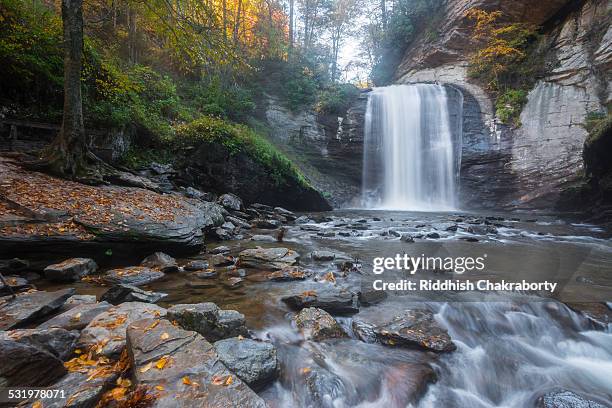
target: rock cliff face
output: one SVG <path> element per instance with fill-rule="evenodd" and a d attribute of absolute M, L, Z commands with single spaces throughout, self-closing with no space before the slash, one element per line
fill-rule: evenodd
<path fill-rule="evenodd" d="M 554 209 L 561 191 L 570 184 L 582 167 L 582 149 L 587 134 L 583 126 L 589 113 L 605 111 L 612 101 L 612 12 L 612 3 L 607 0 L 545 0 L 536 2 L 527 0 L 506 1 L 490 0 L 446 0 L 437 28 L 438 38 L 432 42 L 431 36 L 424 32 L 407 50 L 396 72 L 396 83 L 436 82 L 460 90 L 463 96 L 463 129 L 460 186 L 460 204 L 462 208 Z M 541 27 L 546 66 L 545 72 L 528 95 L 528 101 L 520 117 L 522 126 L 516 130 L 503 125 L 496 119 L 493 101 L 486 91 L 468 77 L 468 60 L 473 48 L 469 40 L 470 26 L 464 14 L 473 6 L 487 10 L 501 10 L 508 21 L 528 22 Z M 312 112 L 292 114 L 270 96 L 266 116 L 280 145 L 288 145 L 286 153 L 294 159 L 317 188 L 328 193 L 334 206 L 359 205 L 363 148 L 363 129 L 367 97 L 365 93 L 343 117 L 321 117 Z M 458 109 L 460 97 L 450 111 Z"/>
<path fill-rule="evenodd" d="M 350 109 L 343 116 L 331 115 L 320 115 L 313 111 L 292 112 L 273 96 L 268 96 L 266 119 L 272 131 L 272 137 L 276 143 L 296 164 L 317 190 L 324 192 L 324 194 L 335 207 L 357 206 L 360 194 L 362 170 L 363 128 L 367 99 L 367 92 L 363 92 Z"/>
<path fill-rule="evenodd" d="M 398 83 L 425 82 L 437 82 L 455 85 L 464 92 L 464 136 L 461 178 L 462 205 L 467 208 L 478 206 L 521 208 L 553 208 L 560 192 L 582 167 L 582 147 L 587 134 L 582 125 L 590 112 L 601 112 L 612 101 L 611 70 L 612 60 L 611 3 L 605 0 L 568 1 L 554 0 L 537 2 L 521 1 L 506 2 L 485 0 L 450 0 L 445 4 L 444 17 L 438 28 L 441 37 L 433 44 L 422 38 L 409 48 L 396 73 Z M 470 81 L 467 75 L 467 59 L 470 53 L 467 24 L 463 14 L 471 7 L 502 10 L 509 20 L 526 21 L 543 27 L 547 66 L 546 72 L 529 94 L 527 103 L 521 114 L 522 126 L 518 129 L 508 129 L 495 121 L 493 105 L 485 91 Z"/>

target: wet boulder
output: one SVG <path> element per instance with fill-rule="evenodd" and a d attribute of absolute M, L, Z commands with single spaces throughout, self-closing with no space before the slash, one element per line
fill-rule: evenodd
<path fill-rule="evenodd" d="M 273 281 L 278 282 L 299 280 L 303 280 L 310 276 L 311 276 L 312 272 L 304 269 L 298 266 L 290 266 L 282 268 L 282 269 L 268 274 L 267 279 Z"/>
<path fill-rule="evenodd" d="M 441 328 L 435 320 L 431 311 L 420 309 L 407 310 L 403 313 L 395 317 L 387 323 L 377 326 L 375 331 L 381 343 L 393 346 L 412 346 L 434 351 L 439 352 L 447 352 L 455 350 L 456 347 L 445 329 Z"/>
<path fill-rule="evenodd" d="M 42 318 L 51 314 L 61 308 L 66 301 L 76 291 L 72 288 L 68 288 L 53 292 L 37 291 L 18 294 L 14 299 L 10 297 L 0 298 L 0 330 L 8 330 L 21 327 L 33 323 Z"/>
<path fill-rule="evenodd" d="M 249 268 L 273 270 L 279 270 L 289 266 L 297 265 L 300 257 L 297 252 L 287 248 L 282 247 L 272 248 L 263 248 L 259 247 L 254 249 L 248 249 L 240 252 L 239 257 L 240 266 Z"/>
<path fill-rule="evenodd" d="M 0 338 L 0 375 L 0 384 L 4 387 L 12 387 L 19 386 L 23 387 L 32 386 L 45 386 L 53 383 L 67 373 L 62 361 L 47 351 L 13 340 Z"/>
<path fill-rule="evenodd" d="M 98 303 L 87 303 L 79 304 L 39 325 L 37 329 L 60 328 L 68 330 L 81 330 L 85 327 L 97 316 L 109 309 L 112 305 L 109 303 L 103 301 Z"/>
<path fill-rule="evenodd" d="M 377 343 L 376 325 L 371 323 L 366 322 L 361 320 L 352 320 L 351 327 L 354 334 L 358 339 L 366 343 Z"/>
<path fill-rule="evenodd" d="M 142 266 L 134 266 L 136 267 L 131 267 L 109 270 L 104 276 L 105 281 L 112 284 L 126 284 L 136 286 L 140 286 L 152 283 L 165 277 L 163 272 Z"/>
<path fill-rule="evenodd" d="M 295 316 L 294 320 L 297 326 L 301 331 L 306 339 L 311 339 L 317 341 L 334 338 L 341 338 L 347 336 L 343 329 L 333 317 L 324 310 L 312 307 L 303 309 Z"/>
<path fill-rule="evenodd" d="M 247 335 L 248 331 L 245 324 L 245 316 L 238 312 L 233 310 L 221 310 L 216 304 L 209 302 L 194 304 L 181 304 L 175 305 L 168 309 L 167 319 L 171 321 L 176 321 L 182 328 L 200 333 L 209 341 L 213 342 L 227 338 Z"/>
<path fill-rule="evenodd" d="M 10 295 L 10 294 L 21 291 L 30 287 L 31 287 L 27 279 L 19 276 L 5 276 L 4 281 L 0 281 L 0 296 Z M 7 285 L 4 284 L 5 281 Z"/>
<path fill-rule="evenodd" d="M 229 407 L 260 408 L 266 407 L 265 402 L 223 364 L 213 346 L 196 332 L 188 331 L 172 325 L 169 321 L 163 320 L 156 324 L 156 320 L 147 319 L 136 322 L 127 328 L 128 351 L 136 385 L 143 385 L 154 391 L 155 398 L 150 406 L 154 408 L 189 407 L 225 408 Z"/>
<path fill-rule="evenodd" d="M 336 256 L 333 252 L 328 251 L 324 251 L 320 250 L 322 251 L 315 251 L 311 253 L 311 258 L 316 261 L 330 261 L 334 260 Z"/>
<path fill-rule="evenodd" d="M 227 215 L 226 220 L 233 224 L 233 225 L 241 228 L 246 230 L 251 229 L 251 224 L 244 219 L 237 217 L 232 216 L 228 216 Z"/>
<path fill-rule="evenodd" d="M 146 303 L 136 302 L 128 302 L 111 308 L 94 318 L 83 330 L 78 341 L 78 346 L 86 349 L 94 345 L 98 345 L 98 354 L 113 358 L 118 357 L 124 348 L 126 339 L 125 338 L 126 328 L 135 321 L 148 318 L 157 319 L 166 316 L 166 310 L 158 306 Z"/>
<path fill-rule="evenodd" d="M 243 206 L 242 200 L 237 196 L 230 193 L 221 195 L 216 202 L 225 208 L 225 209 L 230 210 L 240 211 Z"/>
<path fill-rule="evenodd" d="M 276 348 L 270 343 L 237 337 L 217 341 L 213 344 L 220 359 L 230 371 L 234 373 L 243 381 L 253 389 L 260 389 L 275 379 L 278 375 L 279 367 Z"/>
<path fill-rule="evenodd" d="M 119 376 L 115 373 L 110 373 L 107 375 L 100 375 L 90 378 L 89 373 L 74 372 L 70 372 L 56 383 L 49 387 L 49 389 L 59 389 L 64 391 L 64 399 L 59 394 L 57 398 L 46 398 L 43 400 L 39 400 L 44 408 L 91 408 L 96 407 L 104 392 L 116 385 L 116 381 Z M 35 408 L 34 404 L 29 408 Z"/>
<path fill-rule="evenodd" d="M 550 392 L 539 398 L 536 404 L 537 408 L 605 408 L 605 406 L 597 402 L 585 398 L 573 392 L 565 390 Z"/>
<path fill-rule="evenodd" d="M 213 266 L 218 267 L 229 266 L 234 264 L 234 258 L 230 256 L 221 254 L 215 254 L 209 258 L 209 263 Z"/>
<path fill-rule="evenodd" d="M 71 282 L 79 280 L 83 277 L 96 272 L 98 268 L 98 266 L 94 260 L 87 258 L 71 258 L 60 263 L 47 266 L 44 270 L 44 275 L 46 279 L 57 282 Z"/>
<path fill-rule="evenodd" d="M 20 329 L 4 332 L 0 332 L 0 339 L 9 340 L 28 345 L 37 349 L 46 351 L 62 361 L 66 360 L 71 356 L 76 344 L 79 334 L 77 331 L 70 331 L 60 328 L 51 328 L 49 329 Z"/>
<path fill-rule="evenodd" d="M 113 286 L 101 296 L 101 301 L 105 301 L 114 305 L 117 305 L 126 302 L 133 302 L 156 303 L 167 296 L 167 294 L 163 293 L 144 290 L 132 285 L 123 284 L 119 284 Z"/>
<path fill-rule="evenodd" d="M 155 252 L 154 254 L 150 255 L 143 260 L 140 265 L 144 267 L 158 270 L 164 273 L 168 273 L 177 272 L 179 268 L 175 259 L 172 257 L 162 252 Z"/>
<path fill-rule="evenodd" d="M 294 310 L 300 310 L 304 308 L 311 307 L 319 308 L 333 314 L 353 314 L 359 312 L 359 305 L 358 294 L 346 288 L 327 287 L 323 287 L 317 291 L 311 290 L 296 294 L 284 297 L 281 300 Z"/>

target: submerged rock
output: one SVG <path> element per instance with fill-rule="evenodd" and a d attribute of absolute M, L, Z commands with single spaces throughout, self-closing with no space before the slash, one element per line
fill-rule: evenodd
<path fill-rule="evenodd" d="M 93 259 L 85 258 L 70 258 L 60 263 L 47 266 L 44 270 L 44 277 L 52 281 L 61 282 L 71 282 L 76 281 L 83 277 L 96 272 L 99 267 Z"/>
<path fill-rule="evenodd" d="M 264 219 L 258 218 L 260 219 L 254 219 L 251 221 L 253 227 L 263 229 L 274 229 L 278 228 L 282 225 L 280 221 L 273 219 Z"/>
<path fill-rule="evenodd" d="M 455 351 L 456 347 L 452 341 L 446 330 L 440 327 L 434 319 L 431 311 L 420 309 L 414 310 L 406 310 L 403 314 L 396 316 L 389 322 L 376 327 L 375 331 L 381 343 L 388 345 L 409 346 L 415 346 L 434 351 L 441 352 Z"/>
<path fill-rule="evenodd" d="M 115 305 L 126 302 L 133 302 L 156 303 L 168 295 L 164 293 L 148 291 L 144 290 L 132 285 L 123 284 L 119 284 L 112 287 L 101 296 L 101 301 L 105 301 Z"/>
<path fill-rule="evenodd" d="M 113 284 L 126 284 L 136 286 L 140 286 L 148 284 L 166 277 L 164 273 L 160 271 L 151 269 L 143 266 L 132 267 L 109 270 L 104 276 L 104 280 Z"/>
<path fill-rule="evenodd" d="M 148 386 L 157 395 L 150 407 L 168 408 L 173 407 L 194 407 L 225 408 L 232 407 L 255 408 L 266 408 L 266 403 L 239 378 L 227 369 L 210 343 L 197 333 L 179 328 L 164 320 L 155 325 L 156 320 L 146 319 L 129 326 L 127 332 L 130 359 L 136 385 Z"/>
<path fill-rule="evenodd" d="M 292 266 L 297 264 L 299 260 L 299 254 L 295 251 L 283 247 L 273 248 L 263 248 L 259 247 L 254 249 L 248 249 L 239 253 L 239 262 L 240 266 L 250 268 L 274 270 L 279 270 L 289 266 Z"/>
<path fill-rule="evenodd" d="M 209 268 L 209 262 L 204 260 L 193 260 L 189 262 L 183 267 L 185 271 L 197 271 L 204 270 Z"/>
<path fill-rule="evenodd" d="M 159 319 L 166 315 L 166 310 L 158 306 L 146 303 L 136 302 L 128 302 L 110 308 L 92 320 L 82 332 L 78 342 L 79 347 L 87 348 L 95 345 L 99 345 L 97 353 L 108 357 L 115 358 L 119 356 L 125 346 L 126 338 L 125 339 L 126 328 L 135 321 L 147 318 Z"/>
<path fill-rule="evenodd" d="M 18 294 L 14 299 L 10 297 L 0 298 L 0 330 L 8 330 L 21 327 L 34 322 L 58 310 L 75 291 L 72 287 L 52 292 L 38 291 Z"/>
<path fill-rule="evenodd" d="M 282 269 L 268 274 L 268 280 L 280 282 L 283 281 L 304 280 L 307 277 L 311 275 L 311 271 L 307 271 L 302 268 L 298 266 L 289 266 Z"/>
<path fill-rule="evenodd" d="M 283 297 L 282 301 L 292 308 L 298 310 L 309 307 L 319 308 L 333 314 L 351 314 L 359 312 L 359 305 L 358 294 L 347 289 L 343 289 L 332 287 L 324 287 L 316 291 L 306 291 L 301 293 Z"/>
<path fill-rule="evenodd" d="M 274 237 L 269 235 L 253 235 L 251 238 L 252 241 L 271 242 L 275 242 L 278 240 Z"/>
<path fill-rule="evenodd" d="M 311 254 L 312 259 L 316 261 L 330 261 L 334 260 L 336 256 L 333 252 L 328 251 L 324 251 L 320 250 L 322 251 L 313 251 Z"/>
<path fill-rule="evenodd" d="M 68 330 L 80 330 L 87 326 L 94 318 L 109 309 L 112 305 L 109 303 L 103 301 L 98 303 L 85 303 L 76 305 L 63 313 L 54 317 L 38 326 L 39 329 L 44 329 L 56 327 Z"/>
<path fill-rule="evenodd" d="M 191 304 L 181 304 L 175 305 L 168 309 L 167 320 L 175 321 L 184 329 L 198 332 L 202 335 L 209 341 L 213 342 L 227 338 L 247 335 L 248 331 L 245 324 L 245 316 L 238 312 L 233 310 L 222 310 L 215 304 L 211 302 Z"/>
<path fill-rule="evenodd" d="M 146 267 L 159 270 L 164 273 L 168 273 L 177 272 L 179 268 L 175 259 L 172 257 L 162 252 L 155 252 L 155 253 L 147 257 L 142 261 L 140 265 Z"/>
<path fill-rule="evenodd" d="M 209 251 L 210 254 L 221 254 L 225 253 L 230 252 L 230 248 L 226 246 L 218 246 Z"/>
<path fill-rule="evenodd" d="M 279 368 L 276 349 L 271 343 L 252 340 L 244 338 L 235 337 L 218 341 L 213 344 L 218 354 L 220 359 L 230 371 L 234 373 L 248 385 L 254 389 L 259 389 L 274 380 L 278 374 Z"/>
<path fill-rule="evenodd" d="M 537 404 L 537 408 L 605 408 L 605 406 L 592 400 L 588 400 L 581 396 L 573 392 L 565 390 L 557 391 L 548 393 L 538 399 Z"/>
<path fill-rule="evenodd" d="M 294 319 L 297 327 L 301 330 L 305 338 L 317 341 L 334 338 L 341 338 L 347 336 L 343 329 L 331 315 L 322 309 L 312 307 L 303 309 L 296 315 Z"/>

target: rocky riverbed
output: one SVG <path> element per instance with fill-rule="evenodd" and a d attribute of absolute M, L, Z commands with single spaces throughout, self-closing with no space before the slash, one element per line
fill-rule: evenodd
<path fill-rule="evenodd" d="M 612 391 L 607 375 L 612 355 L 609 306 L 588 297 L 610 295 L 610 242 L 605 232 L 591 225 L 574 225 L 549 217 L 530 219 L 518 216 L 340 211 L 305 215 L 261 205 L 245 206 L 234 196 L 221 197 L 218 204 L 228 212 L 216 239 L 227 233 L 228 241 L 209 243 L 198 255 L 177 259 L 159 251 L 143 258 L 141 263 L 99 267 L 94 259 L 74 258 L 46 266 L 37 277 L 26 260 L 13 259 L 2 266 L 8 282 L 20 291 L 15 300 L 5 295 L 0 306 L 3 364 L 0 375 L 7 386 L 41 385 L 65 388 L 74 406 L 112 406 L 133 399 L 159 406 L 418 406 L 605 406 Z M 568 304 L 530 294 L 520 294 L 511 302 L 465 302 L 459 297 L 442 301 L 374 292 L 370 284 L 373 257 L 405 252 L 416 255 L 431 251 L 432 245 L 448 252 L 487 253 L 491 278 L 516 277 L 518 268 L 528 268 L 531 275 L 554 271 L 566 278 L 560 265 L 582 253 L 560 295 Z M 454 271 L 422 271 L 436 277 Z"/>
<path fill-rule="evenodd" d="M 280 207 L 245 203 L 233 194 L 216 197 L 191 189 L 164 194 L 126 187 L 78 187 L 86 198 L 77 200 L 65 189 L 62 202 L 53 198 L 58 192 L 25 200 L 19 193 L 7 198 L 2 233 L 2 272 L 9 287 L 0 285 L 0 383 L 4 386 L 40 386 L 65 390 L 65 399 L 24 401 L 21 406 L 44 407 L 142 406 L 399 407 L 492 407 L 606 407 L 612 394 L 611 374 L 612 344 L 610 303 L 612 244 L 609 233 L 594 225 L 572 223 L 551 215 L 393 212 L 345 210 L 322 213 L 295 213 Z M 557 280 L 561 289 L 553 293 L 387 293 L 373 290 L 372 281 L 383 276 L 387 279 L 420 279 Z M 373 275 L 374 258 L 400 256 L 484 257 L 486 270 L 460 273 L 459 269 L 435 268 L 411 274 L 389 272 Z M 163 229 L 175 222 L 177 214 L 193 221 L 188 235 L 171 235 Z M 112 217 L 122 210 L 134 216 L 125 222 Z M 31 181 L 45 191 L 38 175 Z M 28 250 L 10 252 L 22 243 Z M 121 208 L 120 194 L 130 197 Z"/>

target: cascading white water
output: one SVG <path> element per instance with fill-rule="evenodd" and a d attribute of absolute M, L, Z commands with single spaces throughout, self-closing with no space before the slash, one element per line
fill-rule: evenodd
<path fill-rule="evenodd" d="M 429 211 L 443 211 L 456 209 L 456 182 L 458 175 L 460 152 L 456 145 L 461 141 L 460 113 L 456 124 L 451 124 L 451 118 L 449 114 L 449 98 L 445 86 L 433 84 L 414 84 L 412 85 L 396 85 L 374 89 L 369 96 L 366 113 L 364 149 L 362 199 L 363 207 L 404 210 Z"/>

